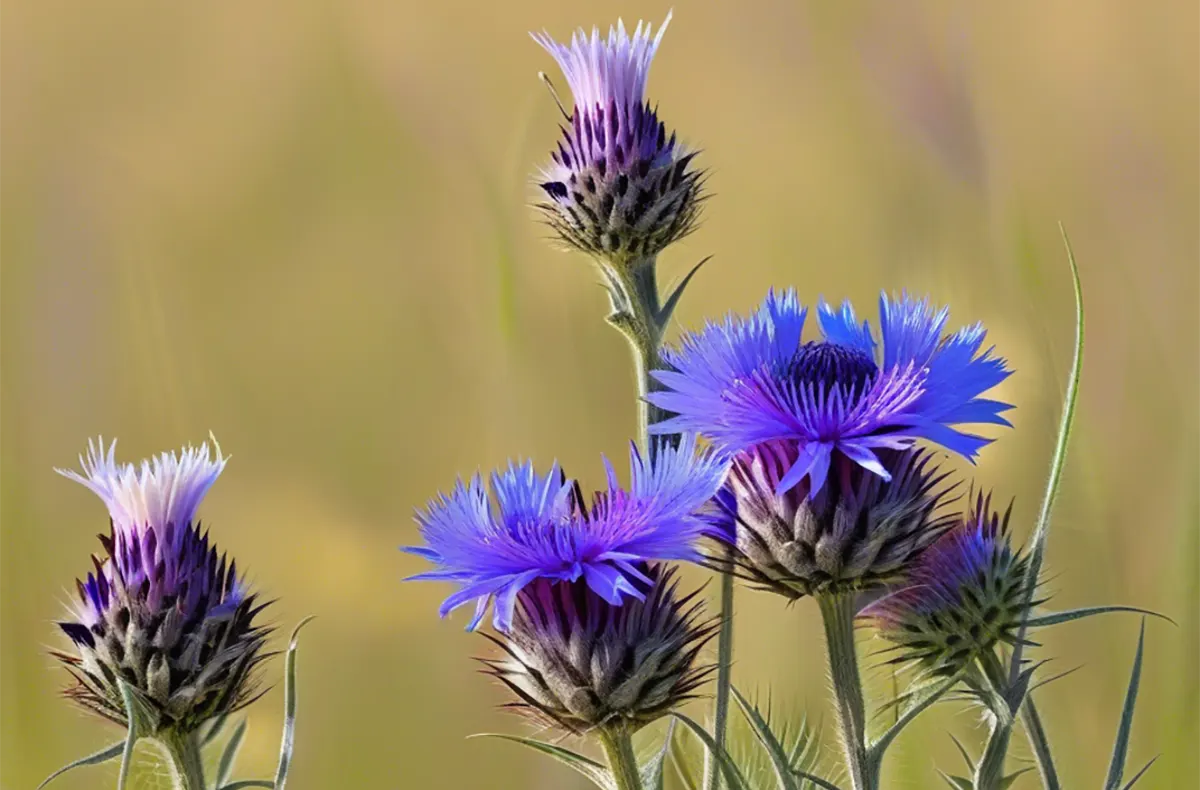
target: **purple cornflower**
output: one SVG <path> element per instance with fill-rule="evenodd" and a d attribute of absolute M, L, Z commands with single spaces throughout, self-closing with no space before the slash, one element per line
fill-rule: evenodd
<path fill-rule="evenodd" d="M 874 624 L 884 638 L 894 643 L 899 654 L 893 662 L 916 661 L 937 674 L 952 674 L 1000 641 L 1016 645 L 1018 630 L 1028 608 L 1028 558 L 1011 547 L 1008 530 L 1011 509 L 1002 516 L 991 509 L 990 498 L 979 495 L 970 514 L 931 545 L 916 562 L 903 585 L 866 608 L 859 616 Z"/>
<path fill-rule="evenodd" d="M 206 444 L 160 455 L 136 466 L 114 462 L 115 442 L 105 448 L 102 440 L 89 444 L 87 458 L 80 457 L 82 472 L 56 470 L 61 474 L 88 487 L 104 501 L 111 518 L 111 533 L 100 538 L 106 556 L 93 558 L 94 571 L 77 584 L 79 595 L 72 619 L 58 623 L 78 651 L 78 656 L 55 653 L 78 682 L 65 693 L 82 706 L 120 724 L 127 723 L 120 682 L 126 682 L 157 717 L 155 727 L 191 733 L 207 720 L 249 704 L 254 694 L 253 670 L 263 658 L 261 651 L 268 629 L 251 623 L 259 610 L 232 562 L 227 564 L 194 519 L 199 504 L 228 461 L 216 447 L 215 459 Z"/>
<path fill-rule="evenodd" d="M 810 497 L 822 490 L 834 458 L 840 456 L 887 480 L 893 474 L 879 459 L 879 449 L 906 450 L 918 439 L 930 440 L 972 460 L 990 440 L 951 428 L 962 423 L 1010 425 L 1000 414 L 1011 405 L 979 397 L 1009 376 L 1004 360 L 981 348 L 986 334 L 980 323 L 944 336 L 949 309 L 934 310 L 927 300 L 880 296 L 881 349 L 866 320 L 860 325 L 848 301 L 837 311 L 823 301 L 818 305 L 820 340 L 801 340 L 807 312 L 791 289 L 781 295 L 770 292 L 760 309 L 748 319 L 732 316 L 684 339 L 679 349 L 665 351 L 666 362 L 675 369 L 652 373 L 667 389 L 647 395 L 652 404 L 678 415 L 652 427 L 653 433 L 700 432 L 729 452 L 746 451 L 769 442 L 782 442 L 796 449 L 796 456 L 778 482 L 778 493 L 786 492 L 808 477 Z"/>
<path fill-rule="evenodd" d="M 429 560 L 438 568 L 411 579 L 456 582 L 462 587 L 445 600 L 439 612 L 444 617 L 458 607 L 473 601 L 477 607 L 467 630 L 475 630 L 494 600 L 494 625 L 501 633 L 511 630 L 518 593 L 537 579 L 583 583 L 592 594 L 617 607 L 629 598 L 643 600 L 651 580 L 644 568 L 651 561 L 693 561 L 701 559 L 695 543 L 709 525 L 700 512 L 722 483 L 728 466 L 714 451 L 698 452 L 695 437 L 684 437 L 676 448 L 664 442 L 654 462 L 648 462 L 634 445 L 631 449 L 631 487 L 624 491 L 606 458 L 608 489 L 596 493 L 589 509 L 577 483 L 565 477 L 556 464 L 545 474 L 538 474 L 528 461 L 491 475 L 494 508 L 480 475 L 458 484 L 448 496 L 442 495 L 416 516 L 427 546 L 405 549 Z"/>
<path fill-rule="evenodd" d="M 557 150 L 551 153 L 552 163 L 541 173 L 540 184 L 550 201 L 540 205 L 553 229 L 569 245 L 614 262 L 651 257 L 692 230 L 698 217 L 702 173 L 688 168 L 696 153 L 686 151 L 660 120 L 644 97 L 650 66 L 670 19 L 669 15 L 656 35 L 640 21 L 631 38 L 620 20 L 604 40 L 596 27 L 589 36 L 581 27 L 567 46 L 558 43 L 545 32 L 532 37 L 556 59 L 574 96 L 574 104 Z"/>
<path fill-rule="evenodd" d="M 653 432 L 697 431 L 734 456 L 729 482 L 718 499 L 726 516 L 714 527 L 714 535 L 737 548 L 731 563 L 753 582 L 789 596 L 831 593 L 896 581 L 910 562 L 949 525 L 936 512 L 945 490 L 927 455 L 914 446 L 922 438 L 972 458 L 988 440 L 951 428 L 960 423 L 1008 423 L 999 415 L 1010 405 L 978 396 L 1010 375 L 1002 359 L 981 348 L 985 332 L 978 324 L 944 337 L 947 310 L 934 311 L 926 300 L 881 298 L 881 349 L 866 321 L 859 324 L 849 303 L 836 310 L 822 302 L 819 307 L 821 340 L 802 340 L 806 312 L 791 289 L 781 294 L 770 292 L 760 309 L 748 319 L 732 316 L 684 339 L 679 349 L 663 352 L 667 369 L 652 373 L 666 389 L 648 394 L 650 403 L 676 415 L 652 427 Z"/>

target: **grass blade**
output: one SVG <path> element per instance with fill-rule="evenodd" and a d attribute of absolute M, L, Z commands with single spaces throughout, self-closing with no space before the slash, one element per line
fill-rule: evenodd
<path fill-rule="evenodd" d="M 229 784 L 220 786 L 218 790 L 246 790 L 249 788 L 266 788 L 270 789 L 275 787 L 273 782 L 266 780 L 240 780 Z"/>
<path fill-rule="evenodd" d="M 523 745 L 548 756 L 566 765 L 583 775 L 599 787 L 611 790 L 610 772 L 599 762 L 565 748 L 530 738 L 499 733 L 481 733 L 469 736 L 469 738 L 495 738 Z"/>
<path fill-rule="evenodd" d="M 673 740 L 676 721 L 672 720 L 669 724 L 662 747 L 656 752 L 651 757 L 640 769 L 642 785 L 646 790 L 664 790 L 665 777 L 664 772 L 665 761 Z"/>
<path fill-rule="evenodd" d="M 1159 758 L 1156 756 L 1149 761 L 1127 783 L 1122 786 L 1121 790 L 1130 790 L 1146 773 L 1149 769 L 1156 761 Z"/>
<path fill-rule="evenodd" d="M 730 790 L 748 790 L 748 786 L 744 777 L 724 749 L 720 748 L 712 737 L 696 722 L 684 714 L 673 711 L 672 716 L 685 724 L 707 749 Z"/>
<path fill-rule="evenodd" d="M 276 776 L 273 784 L 274 790 L 284 790 L 288 773 L 292 762 L 294 746 L 297 700 L 296 679 L 296 656 L 298 644 L 298 636 L 301 629 L 315 617 L 309 615 L 298 623 L 291 635 L 285 661 L 285 683 L 284 690 L 285 718 L 281 741 L 280 756 Z"/>
<path fill-rule="evenodd" d="M 751 704 L 735 686 L 731 686 L 731 693 L 751 726 L 759 742 L 769 757 L 775 772 L 781 790 L 798 790 L 798 785 L 792 771 L 790 759 L 784 748 L 757 707 Z"/>
<path fill-rule="evenodd" d="M 1120 790 L 1133 722 L 1134 712 L 1139 689 L 1144 649 L 1145 621 L 1143 620 L 1141 627 L 1130 679 L 1125 698 L 1122 714 L 1114 745 L 1113 752 L 1105 785 L 1105 790 Z"/>
<path fill-rule="evenodd" d="M 219 762 L 216 783 L 217 788 L 223 787 L 228 780 L 231 773 L 247 727 L 247 722 L 244 718 L 238 724 L 223 751 Z"/>
<path fill-rule="evenodd" d="M 1115 605 L 1116 606 L 1104 606 L 1086 607 L 1060 612 L 1049 613 L 1027 619 L 1023 625 L 1027 628 L 1044 627 L 1068 622 L 1099 614 L 1122 612 L 1128 612 L 1151 616 L 1174 622 L 1164 615 L 1151 611 L 1135 607 Z"/>
<path fill-rule="evenodd" d="M 37 790 L 41 790 L 58 777 L 78 767 L 101 764 L 122 755 L 126 747 L 126 741 L 122 740 L 92 754 L 74 761 L 60 768 L 50 775 L 38 786 Z"/>

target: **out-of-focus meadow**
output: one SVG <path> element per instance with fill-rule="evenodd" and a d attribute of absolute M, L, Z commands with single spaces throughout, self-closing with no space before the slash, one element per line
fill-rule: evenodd
<path fill-rule="evenodd" d="M 665 16 L 667 4 L 311 2 L 195 3 L 6 1 L 2 19 L 2 563 L 2 786 L 19 789 L 120 735 L 57 699 L 65 677 L 45 651 L 63 643 L 53 624 L 107 521 L 99 500 L 51 471 L 71 464 L 91 435 L 119 436 L 118 456 L 128 460 L 214 434 L 234 459 L 201 510 L 214 535 L 270 597 L 281 628 L 316 613 L 301 645 L 298 753 L 289 788 L 580 788 L 576 776 L 509 743 L 463 739 L 477 731 L 525 731 L 472 660 L 489 646 L 435 615 L 446 587 L 399 583 L 422 564 L 395 549 L 417 539 L 411 511 L 461 474 L 526 455 L 599 483 L 601 451 L 620 457 L 634 424 L 632 371 L 622 339 L 602 322 L 607 302 L 586 259 L 549 248 L 531 209 L 530 179 L 556 137 L 557 110 L 535 73 L 554 64 L 526 35 L 543 27 L 562 38 L 576 25 Z M 1151 624 L 1131 764 L 1161 755 L 1142 787 L 1195 788 L 1198 777 L 1197 335 L 1200 190 L 1196 3 L 887 3 L 702 3 L 678 2 L 649 86 L 665 120 L 702 151 L 712 193 L 703 227 L 660 261 L 666 282 L 711 253 L 677 313 L 679 328 L 756 303 L 769 285 L 796 285 L 805 298 L 851 296 L 870 312 L 879 289 L 909 289 L 953 305 L 952 322 L 982 321 L 1017 372 L 1003 388 L 1016 425 L 968 471 L 1014 505 L 1022 536 L 1037 510 L 1070 358 L 1073 302 L 1057 221 L 1070 231 L 1083 274 L 1089 321 L 1081 412 L 1047 558 L 1058 607 L 1120 602 L 1162 610 L 1180 625 Z M 1062 626 L 1044 636 L 1052 669 L 1083 668 L 1039 693 L 1068 787 L 1100 786 L 1138 631 L 1135 617 L 1117 616 Z M 738 596 L 736 682 L 825 711 L 825 678 L 815 608 L 745 591 Z M 935 787 L 935 767 L 958 768 L 948 729 L 970 744 L 981 736 L 975 716 L 947 703 L 909 729 L 889 762 L 889 787 Z M 252 708 L 240 775 L 268 775 L 279 743 L 280 688 Z M 113 786 L 112 765 L 63 778 L 63 789 Z M 166 787 L 146 755 L 138 787 Z"/>

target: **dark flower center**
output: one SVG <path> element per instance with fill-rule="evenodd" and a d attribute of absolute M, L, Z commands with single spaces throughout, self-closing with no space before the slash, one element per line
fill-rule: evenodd
<path fill-rule="evenodd" d="M 844 392 L 852 391 L 861 395 L 870 385 L 880 370 L 870 354 L 860 349 L 827 342 L 807 342 L 800 347 L 789 364 L 786 373 L 797 385 L 806 388 L 810 385 L 815 389 L 830 393 L 836 385 Z"/>

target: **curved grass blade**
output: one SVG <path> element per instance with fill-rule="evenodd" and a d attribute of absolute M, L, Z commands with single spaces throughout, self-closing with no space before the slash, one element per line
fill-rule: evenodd
<path fill-rule="evenodd" d="M 284 688 L 285 706 L 285 717 L 281 741 L 280 756 L 276 776 L 272 787 L 276 790 L 284 790 L 289 769 L 293 759 L 297 702 L 296 681 L 296 656 L 298 644 L 298 636 L 302 628 L 315 618 L 310 615 L 299 622 L 291 634 L 285 661 L 285 684 Z"/>
<path fill-rule="evenodd" d="M 731 692 L 746 719 L 750 724 L 759 742 L 769 757 L 781 790 L 799 790 L 799 786 L 793 773 L 790 757 L 766 720 L 756 706 L 752 705 L 735 686 L 731 686 Z"/>
<path fill-rule="evenodd" d="M 211 743 L 220 735 L 228 721 L 231 713 L 227 711 L 212 721 L 205 731 L 201 741 L 201 746 L 206 747 Z"/>
<path fill-rule="evenodd" d="M 41 790 L 58 777 L 76 768 L 91 765 L 98 765 L 121 756 L 126 746 L 126 741 L 122 740 L 92 754 L 74 761 L 58 769 L 49 776 L 38 786 L 37 790 Z"/>
<path fill-rule="evenodd" d="M 1030 543 L 1031 547 L 1024 604 L 1027 610 L 1031 605 L 1043 563 L 1051 515 L 1061 482 L 1078 401 L 1085 341 L 1085 316 L 1082 287 L 1077 263 L 1065 227 L 1059 224 L 1071 271 L 1076 311 L 1076 327 L 1073 359 L 1065 393 L 1061 419 L 1049 476 L 1038 519 Z M 1021 712 L 1026 730 L 1046 790 L 1059 790 L 1060 784 L 1048 741 L 1032 696 L 1027 696 Z M 1017 644 L 1012 653 L 1009 671 L 1012 684 L 1016 684 L 1022 670 L 1026 629 L 1023 625 L 1018 632 Z"/>
<path fill-rule="evenodd" d="M 647 790 L 664 790 L 665 779 L 664 774 L 665 761 L 673 740 L 676 722 L 672 719 L 669 723 L 662 747 L 656 752 L 651 757 L 640 769 L 642 786 Z"/>
<path fill-rule="evenodd" d="M 238 724 L 223 751 L 219 762 L 216 783 L 216 787 L 221 788 L 226 784 L 230 776 L 247 727 L 247 722 L 244 718 Z"/>
<path fill-rule="evenodd" d="M 960 671 L 941 683 L 933 686 L 928 692 L 916 698 L 898 717 L 894 724 L 868 748 L 873 759 L 881 760 L 884 752 L 905 727 L 914 720 L 917 716 L 935 703 L 961 679 L 963 672 Z"/>
<path fill-rule="evenodd" d="M 275 787 L 273 782 L 266 780 L 241 780 L 225 785 L 219 787 L 219 790 L 246 790 L 249 788 L 266 788 L 270 789 Z"/>
<path fill-rule="evenodd" d="M 1105 786 L 1105 790 L 1120 790 L 1132 727 L 1135 707 L 1139 689 L 1144 649 L 1145 620 L 1143 619 L 1121 717 Z"/>
<path fill-rule="evenodd" d="M 467 737 L 472 738 L 495 738 L 521 744 L 544 754 L 570 767 L 587 778 L 603 790 L 613 790 L 609 771 L 599 762 L 565 748 L 530 738 L 499 733 L 481 733 Z"/>
<path fill-rule="evenodd" d="M 729 756 L 701 726 L 689 717 L 679 712 L 669 714 L 684 723 L 701 742 L 712 756 L 730 790 L 748 790 L 748 786 L 744 777 Z"/>
<path fill-rule="evenodd" d="M 1104 606 L 1086 607 L 1060 612 L 1054 612 L 1026 619 L 1024 626 L 1028 628 L 1044 627 L 1073 621 L 1100 614 L 1124 612 L 1135 613 L 1162 619 L 1175 624 L 1171 618 L 1156 612 L 1135 607 L 1115 605 L 1113 606 Z"/>

